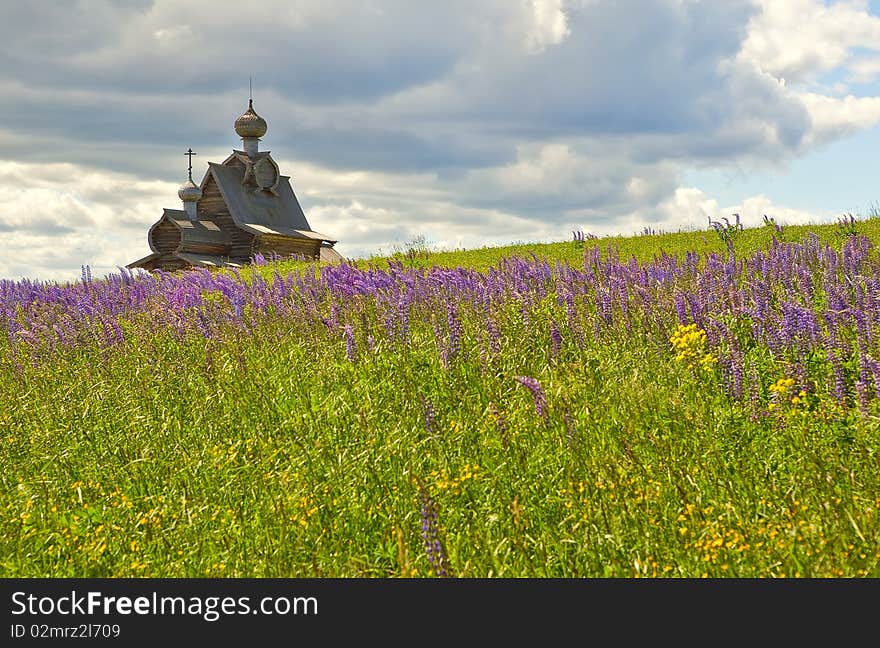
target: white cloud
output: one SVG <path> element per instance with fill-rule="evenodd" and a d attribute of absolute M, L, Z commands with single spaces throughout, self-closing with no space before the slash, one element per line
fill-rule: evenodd
<path fill-rule="evenodd" d="M 144 180 L 125 174 L 100 171 L 71 164 L 39 164 L 0 161 L 0 244 L 6 253 L 0 259 L 0 276 L 63 279 L 77 278 L 82 265 L 91 265 L 96 275 L 110 272 L 149 253 L 146 243 L 147 228 L 162 214 L 162 206 L 176 206 L 176 184 Z"/>
<path fill-rule="evenodd" d="M 828 212 L 803 210 L 774 204 L 771 199 L 761 194 L 747 198 L 740 204 L 729 207 L 725 210 L 728 214 L 733 213 L 739 213 L 744 226 L 754 227 L 762 224 L 764 215 L 774 218 L 777 223 L 782 225 L 789 224 L 795 225 L 804 224 L 829 222 L 834 215 Z"/>
<path fill-rule="evenodd" d="M 527 49 L 534 54 L 544 51 L 548 45 L 556 45 L 562 42 L 570 33 L 567 17 L 564 11 L 564 0 L 528 0 L 532 10 L 533 24 L 526 37 Z"/>
<path fill-rule="evenodd" d="M 807 83 L 815 80 L 822 74 L 840 67 L 857 66 L 860 59 L 853 52 L 854 47 L 880 51 L 880 18 L 869 13 L 867 1 L 862 0 L 842 1 L 827 5 L 819 0 L 756 0 L 761 10 L 750 20 L 748 36 L 743 44 L 741 57 L 778 78 L 783 78 L 790 83 Z"/>
<path fill-rule="evenodd" d="M 730 223 L 734 221 L 734 214 L 740 214 L 740 220 L 744 227 L 756 227 L 762 225 L 764 215 L 775 219 L 778 224 L 802 224 L 828 222 L 832 215 L 821 211 L 807 211 L 775 204 L 766 195 L 760 194 L 746 198 L 741 203 L 721 207 L 716 201 L 696 187 L 678 187 L 670 198 L 659 205 L 655 213 L 648 215 L 641 215 L 641 220 L 647 225 L 654 224 L 667 231 L 675 231 L 679 229 L 707 229 L 710 220 L 720 222 L 726 217 Z"/>
<path fill-rule="evenodd" d="M 168 27 L 156 29 L 153 34 L 160 47 L 169 47 L 175 50 L 183 50 L 199 46 L 202 44 L 194 42 L 194 36 L 193 31 L 189 25 L 173 25 Z"/>
<path fill-rule="evenodd" d="M 431 4 L 394 0 L 266 0 L 261 11 L 241 13 L 239 7 L 215 2 L 159 0 L 137 4 L 112 2 L 88 17 L 60 6 L 37 16 L 31 6 L 20 2 L 0 27 L 7 48 L 0 55 L 0 151 L 0 242 L 16 252 L 0 262 L 0 276 L 19 272 L 28 259 L 34 273 L 78 273 L 81 262 L 109 270 L 147 254 L 146 231 L 166 207 L 177 206 L 176 190 L 185 173 L 184 149 L 197 149 L 196 165 L 222 160 L 236 142 L 231 122 L 246 107 L 247 77 L 253 72 L 256 107 L 270 123 L 264 143 L 289 175 L 313 228 L 335 238 L 344 255 L 365 255 L 423 236 L 443 247 L 563 239 L 576 227 L 601 234 L 638 232 L 642 226 L 673 230 L 730 214 L 697 188 L 679 186 L 684 169 L 731 166 L 744 169 L 778 167 L 832 139 L 864 130 L 880 122 L 880 97 L 859 96 L 848 86 L 877 76 L 880 18 L 868 14 L 865 2 L 753 0 L 605 2 L 589 0 L 453 0 Z M 737 207 L 744 215 L 772 206 L 759 194 Z"/>
<path fill-rule="evenodd" d="M 812 132 L 806 144 L 823 143 L 832 139 L 870 128 L 880 123 L 880 97 L 857 97 L 850 95 L 840 98 L 831 97 L 809 92 L 796 93 L 807 107 L 813 124 Z"/>
<path fill-rule="evenodd" d="M 880 97 L 852 95 L 845 83 L 836 80 L 827 88 L 820 82 L 824 74 L 835 73 L 854 83 L 867 83 L 880 75 L 880 17 L 871 15 L 866 0 L 852 0 L 826 4 L 818 0 L 757 0 L 760 10 L 750 20 L 748 33 L 738 57 L 739 62 L 752 65 L 777 79 L 784 95 L 803 104 L 810 116 L 811 127 L 801 142 L 800 150 L 805 151 L 834 139 L 870 128 L 880 123 Z"/>

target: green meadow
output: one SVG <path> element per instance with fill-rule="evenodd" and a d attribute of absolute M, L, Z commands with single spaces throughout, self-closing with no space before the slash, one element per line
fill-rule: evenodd
<path fill-rule="evenodd" d="M 818 333 L 837 336 L 837 356 L 812 347 L 775 349 L 749 327 L 754 317 L 727 305 L 725 285 L 709 287 L 733 342 L 677 317 L 673 290 L 648 281 L 603 316 L 597 296 L 606 288 L 601 276 L 565 304 L 563 268 L 585 272 L 589 248 L 621 271 L 698 253 L 700 272 L 711 272 L 708 257 L 744 263 L 730 287 L 749 292 L 761 274 L 745 270 L 748 258 L 787 245 L 803 245 L 811 233 L 838 255 L 856 235 L 880 244 L 880 218 L 858 221 L 849 232 L 839 224 L 750 228 L 732 236 L 732 253 L 714 230 L 437 252 L 423 246 L 353 263 L 352 272 L 398 271 L 422 279 L 438 268 L 459 269 L 472 286 L 496 272 L 505 287 L 485 303 L 465 286 L 454 300 L 439 289 L 411 302 L 405 335 L 389 332 L 388 311 L 368 293 L 309 296 L 315 313 L 245 305 L 238 321 L 227 320 L 235 305 L 215 289 L 185 307 L 172 305 L 167 290 L 139 310 L 113 312 L 121 334 L 112 344 L 79 332 L 76 344 L 53 346 L 41 338 L 2 336 L 0 350 L 0 577 L 698 577 L 880 577 L 880 405 L 863 358 L 872 357 L 878 341 L 848 325 Z M 825 286 L 860 286 L 870 295 L 879 261 L 872 245 L 856 271 L 793 257 L 815 281 L 814 313 L 830 308 Z M 297 276 L 312 280 L 328 269 L 288 260 L 243 271 L 244 286 Z M 64 306 L 21 303 L 7 308 L 6 323 L 61 317 Z M 800 291 L 780 284 L 768 285 L 773 309 Z M 677 292 L 703 290 L 696 274 L 674 280 Z M 742 364 L 742 394 L 734 391 L 727 356 Z M 197 316 L 215 322 L 209 335 L 196 329 Z M 165 323 L 179 307 L 184 331 Z M 293 287 L 285 305 L 305 300 Z M 539 267 L 544 271 L 511 269 L 514 262 Z M 540 394 L 517 378 L 536 380 Z"/>

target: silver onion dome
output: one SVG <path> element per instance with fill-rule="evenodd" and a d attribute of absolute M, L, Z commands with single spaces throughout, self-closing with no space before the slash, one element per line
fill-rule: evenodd
<path fill-rule="evenodd" d="M 235 122 L 235 130 L 238 135 L 243 138 L 260 138 L 264 136 L 267 131 L 267 122 L 254 111 L 251 98 L 247 111 L 240 116 Z"/>
<path fill-rule="evenodd" d="M 190 179 L 179 188 L 178 195 L 182 202 L 195 202 L 202 198 L 202 190 Z"/>

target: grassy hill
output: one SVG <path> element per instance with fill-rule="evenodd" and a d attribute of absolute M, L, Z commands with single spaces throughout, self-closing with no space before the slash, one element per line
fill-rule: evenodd
<path fill-rule="evenodd" d="M 357 267 L 366 267 L 371 264 L 387 266 L 387 259 L 396 260 L 410 266 L 428 267 L 438 265 L 448 267 L 466 267 L 484 271 L 508 257 L 516 256 L 528 258 L 533 254 L 555 261 L 567 262 L 577 266 L 582 264 L 584 247 L 597 246 L 604 255 L 609 247 L 617 249 L 619 257 L 625 259 L 634 258 L 641 263 L 646 263 L 665 253 L 684 255 L 688 250 L 704 256 L 713 253 L 726 254 L 727 244 L 712 228 L 700 231 L 656 232 L 650 234 L 607 236 L 595 239 L 586 238 L 582 243 L 573 240 L 549 243 L 523 243 L 474 249 L 434 251 L 427 243 L 413 242 L 402 245 L 404 249 L 394 254 L 355 260 Z M 780 225 L 781 231 L 770 225 L 743 229 L 732 237 L 736 254 L 743 256 L 769 247 L 774 238 L 780 242 L 800 242 L 810 233 L 816 234 L 821 242 L 839 246 L 843 239 L 852 234 L 864 235 L 876 244 L 880 241 L 880 213 L 878 216 L 844 223 L 842 219 L 835 223 L 800 225 Z M 277 271 L 282 273 L 303 267 L 302 263 L 294 262 L 273 263 L 268 276 Z"/>
<path fill-rule="evenodd" d="M 845 224 L 751 229 L 732 234 L 731 248 L 713 230 L 434 253 L 416 247 L 398 255 L 324 267 L 290 261 L 257 266 L 240 274 L 200 272 L 153 276 L 118 275 L 64 286 L 34 282 L 0 282 L 0 306 L 6 334 L 0 341 L 0 507 L 0 576 L 16 576 L 577 576 L 855 577 L 880 575 L 880 418 L 880 264 L 876 251 L 880 220 Z"/>

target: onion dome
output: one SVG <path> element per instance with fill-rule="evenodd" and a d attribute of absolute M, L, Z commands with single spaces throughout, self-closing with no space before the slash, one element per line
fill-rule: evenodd
<path fill-rule="evenodd" d="M 267 131 L 267 122 L 254 111 L 251 98 L 247 111 L 240 116 L 235 122 L 235 130 L 238 135 L 243 138 L 260 138 L 264 136 Z"/>
<path fill-rule="evenodd" d="M 179 199 L 185 203 L 198 201 L 202 196 L 202 190 L 190 179 L 181 186 L 178 192 Z"/>

